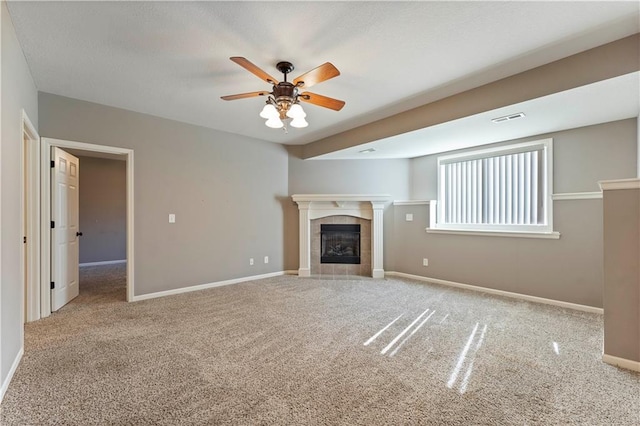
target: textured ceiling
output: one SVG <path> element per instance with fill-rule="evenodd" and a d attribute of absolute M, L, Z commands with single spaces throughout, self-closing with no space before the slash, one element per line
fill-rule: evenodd
<path fill-rule="evenodd" d="M 9 2 L 8 7 L 38 90 L 159 116 L 279 143 L 302 145 L 419 105 L 448 94 L 501 78 L 638 32 L 638 2 L 60 2 Z M 345 100 L 347 106 L 339 112 L 304 104 L 310 125 L 305 129 L 291 129 L 289 134 L 265 127 L 258 115 L 265 99 L 257 98 L 226 102 L 219 99 L 223 95 L 269 89 L 271 87 L 229 60 L 229 56 L 244 56 L 277 78 L 276 62 L 289 59 L 296 67 L 293 77 L 330 60 L 343 75 L 313 87 L 312 92 Z"/>

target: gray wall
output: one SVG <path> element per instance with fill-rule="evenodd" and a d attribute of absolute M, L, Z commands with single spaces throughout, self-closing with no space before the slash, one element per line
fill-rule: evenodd
<path fill-rule="evenodd" d="M 394 253 L 391 249 L 393 238 L 393 214 L 392 201 L 399 199 L 408 199 L 410 176 L 409 160 L 404 159 L 390 160 L 304 160 L 300 159 L 299 147 L 291 147 L 289 162 L 289 194 L 390 194 L 390 199 L 384 210 L 384 238 L 385 242 L 384 257 L 384 266 L 386 270 L 392 270 L 394 266 Z M 286 243 L 287 263 L 287 269 L 297 269 L 299 261 L 299 251 L 298 212 L 297 205 L 289 198 L 286 203 L 288 207 L 287 212 Z"/>
<path fill-rule="evenodd" d="M 79 157 L 80 169 L 79 201 L 80 209 L 79 227 L 83 234 L 80 240 L 80 263 L 120 260 L 126 259 L 126 162 L 94 157 Z"/>
<path fill-rule="evenodd" d="M 284 214 L 281 200 L 287 196 L 288 155 L 284 146 L 147 115 L 44 93 L 39 93 L 40 136 L 135 149 L 135 294 L 140 295 L 230 279 L 280 271 L 284 268 Z M 168 224 L 169 213 L 176 214 L 176 224 Z M 269 265 L 259 262 L 265 256 L 270 256 Z M 249 266 L 250 256 L 257 259 L 255 266 Z"/>
<path fill-rule="evenodd" d="M 396 257 L 396 270 L 402 272 L 592 306 L 602 307 L 603 271 L 602 238 L 602 199 L 554 201 L 554 229 L 562 234 L 559 240 L 427 234 L 424 229 L 428 223 L 428 206 L 396 206 L 394 237 Z M 554 193 L 599 191 L 598 180 L 634 177 L 636 171 L 637 129 L 636 118 L 532 137 L 521 140 L 533 140 L 551 137 L 554 141 Z M 437 199 L 436 154 L 411 160 L 411 199 Z M 414 222 L 403 221 L 406 213 L 414 213 Z M 424 257 L 429 258 L 429 267 L 421 266 Z"/>
<path fill-rule="evenodd" d="M 23 107 L 35 127 L 38 123 L 37 91 L 15 34 L 5 3 L 0 4 L 1 26 L 1 107 L 0 172 L 1 176 L 0 191 L 1 248 L 0 265 L 0 383 L 4 383 L 11 367 L 23 345 L 22 336 L 23 321 L 22 314 L 24 284 L 21 280 L 20 266 L 22 249 L 21 210 L 21 159 L 22 143 L 21 116 Z"/>
<path fill-rule="evenodd" d="M 604 269 L 605 273 L 604 288 L 604 353 L 610 355 L 633 361 L 640 362 L 640 190 L 636 189 L 604 190 Z"/>

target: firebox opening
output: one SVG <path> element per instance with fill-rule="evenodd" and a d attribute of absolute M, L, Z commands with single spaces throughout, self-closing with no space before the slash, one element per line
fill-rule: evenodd
<path fill-rule="evenodd" d="M 323 224 L 321 227 L 321 263 L 346 264 L 360 264 L 360 224 Z"/>

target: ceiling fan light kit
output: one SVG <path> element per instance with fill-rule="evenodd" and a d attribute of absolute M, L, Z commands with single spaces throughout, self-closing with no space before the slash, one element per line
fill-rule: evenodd
<path fill-rule="evenodd" d="M 272 117 L 278 117 L 279 115 L 274 105 L 270 103 L 267 103 L 259 115 L 264 119 L 268 119 Z"/>
<path fill-rule="evenodd" d="M 298 118 L 302 118 L 306 117 L 306 114 L 299 103 L 294 103 L 289 109 L 286 114 L 289 117 L 294 119 Z"/>
<path fill-rule="evenodd" d="M 302 117 L 298 117 L 291 120 L 290 124 L 292 127 L 299 128 L 303 128 L 308 126 L 308 122 Z"/>
<path fill-rule="evenodd" d="M 272 117 L 268 119 L 267 119 L 265 123 L 266 126 L 272 128 L 281 128 L 285 125 L 284 124 L 280 118 L 276 117 Z"/>
<path fill-rule="evenodd" d="M 340 73 L 335 66 L 328 62 L 298 77 L 291 82 L 287 82 L 287 75 L 294 70 L 293 64 L 286 61 L 279 62 L 276 67 L 284 76 L 283 81 L 279 82 L 264 71 L 243 57 L 230 57 L 231 60 L 273 86 L 272 92 L 260 91 L 233 95 L 223 96 L 222 100 L 233 100 L 259 96 L 268 96 L 266 104 L 258 115 L 266 120 L 265 125 L 271 128 L 283 128 L 287 131 L 287 122 L 291 127 L 298 128 L 308 127 L 308 122 L 304 119 L 307 115 L 300 104 L 301 101 L 338 111 L 345 105 L 343 101 L 308 92 L 299 93 L 299 88 L 306 88 L 340 75 Z"/>

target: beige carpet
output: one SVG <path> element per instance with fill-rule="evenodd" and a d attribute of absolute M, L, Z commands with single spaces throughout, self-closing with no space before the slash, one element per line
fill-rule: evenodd
<path fill-rule="evenodd" d="M 448 425 L 508 425 L 513 424 L 640 425 L 640 375 L 601 363 L 602 316 L 397 279 L 320 280 L 285 276 L 130 304 L 124 302 L 124 267 L 82 268 L 80 297 L 48 319 L 26 325 L 26 353 L 1 406 L 1 425 L 170 425 L 267 424 L 316 425 L 438 424 Z"/>

